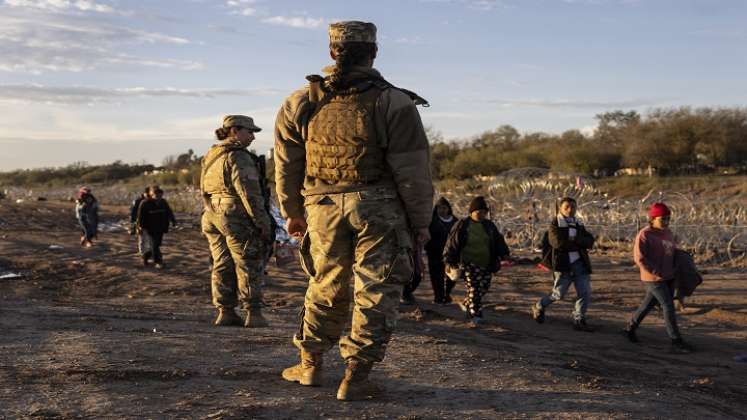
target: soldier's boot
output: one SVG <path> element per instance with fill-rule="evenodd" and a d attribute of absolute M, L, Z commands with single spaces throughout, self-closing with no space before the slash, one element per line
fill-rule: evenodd
<path fill-rule="evenodd" d="M 266 319 L 262 316 L 261 308 L 257 307 L 247 309 L 247 314 L 245 320 L 244 327 L 249 328 L 261 328 L 268 327 L 269 325 Z"/>
<path fill-rule="evenodd" d="M 343 401 L 354 401 L 370 399 L 374 398 L 380 395 L 384 391 L 379 386 L 371 382 L 368 377 L 373 366 L 373 363 L 356 360 L 348 360 L 344 377 L 340 384 L 337 394 L 337 399 Z"/>
<path fill-rule="evenodd" d="M 305 386 L 321 386 L 322 380 L 322 376 L 323 354 L 309 353 L 301 350 L 301 360 L 298 364 L 283 370 L 282 377 L 286 380 L 292 382 L 297 382 Z"/>
<path fill-rule="evenodd" d="M 236 313 L 233 308 L 219 308 L 219 312 L 217 317 L 214 323 L 217 326 L 239 326 L 243 323 L 240 318 Z"/>

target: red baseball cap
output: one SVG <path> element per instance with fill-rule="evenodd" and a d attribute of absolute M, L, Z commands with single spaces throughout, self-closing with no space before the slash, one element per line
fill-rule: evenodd
<path fill-rule="evenodd" d="M 649 210 L 648 214 L 650 219 L 652 220 L 658 217 L 668 216 L 671 215 L 671 212 L 667 205 L 661 202 L 656 203 L 652 204 Z"/>

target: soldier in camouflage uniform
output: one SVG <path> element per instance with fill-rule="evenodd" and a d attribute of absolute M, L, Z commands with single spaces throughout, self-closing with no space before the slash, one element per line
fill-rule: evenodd
<path fill-rule="evenodd" d="M 222 127 L 216 130 L 216 137 L 220 141 L 209 149 L 202 161 L 201 188 L 205 209 L 202 218 L 202 231 L 208 239 L 213 263 L 211 281 L 213 302 L 219 312 L 215 324 L 221 326 L 242 325 L 234 309 L 239 304 L 247 311 L 244 327 L 263 327 L 268 325 L 261 313 L 262 294 L 261 287 L 268 246 L 272 233 L 270 219 L 265 207 L 258 168 L 255 159 L 246 149 L 254 139 L 254 133 L 261 130 L 250 117 L 239 115 L 224 116 Z"/>
<path fill-rule="evenodd" d="M 415 104 L 428 104 L 414 93 L 392 86 L 372 67 L 377 50 L 374 24 L 362 22 L 340 22 L 329 25 L 330 53 L 336 64 L 325 69 L 327 76 L 307 76 L 310 84 L 287 98 L 278 114 L 275 130 L 275 176 L 278 200 L 290 234 L 297 236 L 305 233 L 302 249 L 304 266 L 310 276 L 300 329 L 293 342 L 300 350 L 301 363 L 282 371 L 286 380 L 313 386 L 320 385 L 323 353 L 338 342 L 347 367 L 336 397 L 341 400 L 367 399 L 381 391 L 367 379 L 373 364 L 383 360 L 386 347 L 397 321 L 399 297 L 412 275 L 412 232 L 419 243 L 427 242 L 433 195 L 428 142 Z M 350 319 L 351 293 L 354 299 L 350 334 L 341 338 L 342 330 Z"/>

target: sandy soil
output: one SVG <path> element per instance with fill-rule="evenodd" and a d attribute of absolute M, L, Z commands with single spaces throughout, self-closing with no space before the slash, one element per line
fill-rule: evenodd
<path fill-rule="evenodd" d="M 594 301 L 589 315 L 597 333 L 573 332 L 569 318 L 571 303 L 565 300 L 549 310 L 547 323 L 538 326 L 528 315 L 529 304 L 550 288 L 549 275 L 524 264 L 501 271 L 487 297 L 486 326 L 478 330 L 468 329 L 457 305 L 434 306 L 427 278 L 416 293 L 418 308 L 405 308 L 385 361 L 376 368 L 373 378 L 388 388 L 384 399 L 342 404 L 333 398 L 344 367 L 336 348 L 326 358 L 326 382 L 322 388 L 307 388 L 282 381 L 280 371 L 298 359 L 291 341 L 306 284 L 297 266 L 271 267 L 271 281 L 266 290 L 267 315 L 273 327 L 254 330 L 212 327 L 214 311 L 210 303 L 207 247 L 194 220 L 183 217 L 181 227 L 165 237 L 166 270 L 144 269 L 139 265 L 133 238 L 121 229 L 101 233 L 96 247 L 82 250 L 70 203 L 17 203 L 0 202 L 0 276 L 6 269 L 23 274 L 21 278 L 0 280 L 0 418 L 209 418 L 279 418 L 420 419 L 443 418 L 745 418 L 747 414 L 747 364 L 736 362 L 735 355 L 747 353 L 747 275 L 741 272 L 707 268 L 706 280 L 679 318 L 685 338 L 699 349 L 692 355 L 670 355 L 661 315 L 653 311 L 640 330 L 641 344 L 629 344 L 618 332 L 644 291 L 629 261 L 595 254 Z M 125 220 L 126 208 L 105 208 L 102 220 L 109 225 Z"/>

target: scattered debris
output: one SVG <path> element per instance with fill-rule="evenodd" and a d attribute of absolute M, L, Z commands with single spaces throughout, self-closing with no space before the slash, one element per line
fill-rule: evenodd
<path fill-rule="evenodd" d="M 12 279 L 19 278 L 23 277 L 23 275 L 18 273 L 10 272 L 0 272 L 0 280 Z"/>

